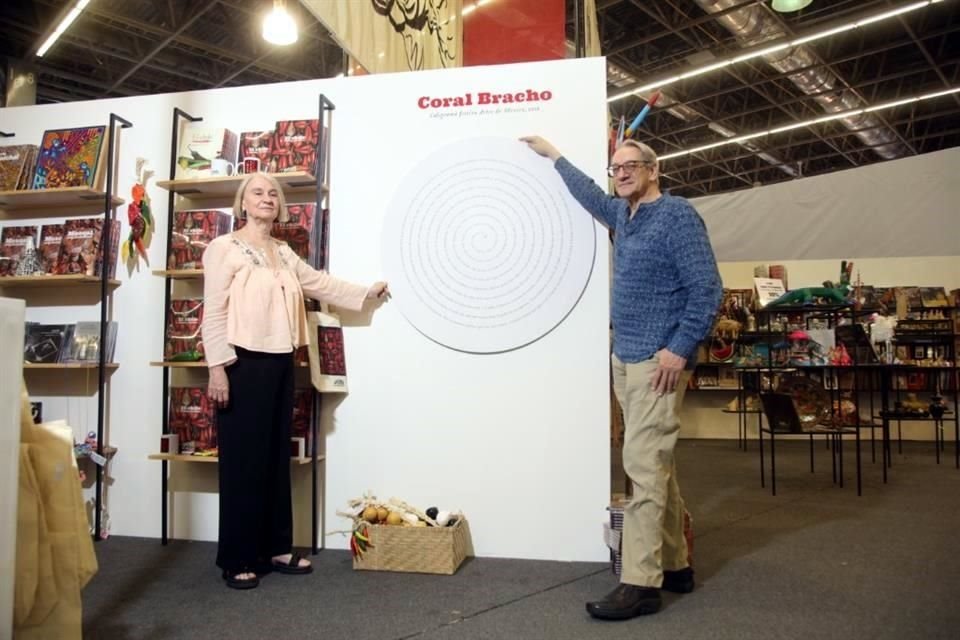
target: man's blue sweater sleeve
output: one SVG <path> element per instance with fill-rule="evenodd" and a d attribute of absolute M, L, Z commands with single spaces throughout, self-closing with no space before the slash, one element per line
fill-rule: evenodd
<path fill-rule="evenodd" d="M 698 343 L 706 337 L 712 327 L 722 296 L 722 283 L 704 222 L 692 206 L 686 203 L 682 218 L 676 226 L 670 240 L 669 245 L 677 259 L 680 286 L 687 291 L 687 303 L 681 314 L 679 325 L 667 346 L 668 351 L 690 360 L 695 356 Z"/>
<path fill-rule="evenodd" d="M 576 200 L 592 215 L 602 224 L 611 229 L 616 227 L 617 214 L 620 207 L 616 199 L 608 195 L 588 176 L 573 165 L 565 157 L 561 157 L 555 162 L 555 167 L 569 190 Z"/>

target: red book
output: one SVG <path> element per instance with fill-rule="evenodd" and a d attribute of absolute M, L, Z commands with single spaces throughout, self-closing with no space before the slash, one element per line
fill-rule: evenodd
<path fill-rule="evenodd" d="M 65 225 L 63 224 L 46 224 L 41 227 L 40 240 L 38 250 L 46 272 L 52 274 L 56 268 L 63 238 Z"/>
<path fill-rule="evenodd" d="M 319 119 L 307 120 L 278 121 L 270 142 L 270 158 L 266 171 L 270 173 L 282 173 L 304 171 L 312 174 L 315 169 L 318 138 Z"/>
<path fill-rule="evenodd" d="M 170 401 L 169 430 L 179 436 L 180 448 L 181 452 L 193 451 L 199 452 L 217 449 L 217 435 L 216 412 L 203 387 L 175 387 L 171 389 Z"/>
<path fill-rule="evenodd" d="M 245 158 L 257 158 L 260 164 L 261 170 L 266 171 L 270 161 L 270 144 L 274 131 L 271 130 L 267 131 L 254 131 L 244 132 L 240 133 L 239 154 L 237 159 L 238 165 L 242 163 Z"/>
<path fill-rule="evenodd" d="M 58 275 L 77 275 L 100 276 L 103 262 L 101 243 L 104 218 L 68 219 L 63 226 L 63 234 L 57 261 L 53 272 Z M 118 220 L 113 220 L 108 235 L 108 277 L 113 277 L 115 273 L 119 243 L 120 225 Z"/>
<path fill-rule="evenodd" d="M 187 210 L 174 212 L 173 226 L 170 246 L 168 252 L 168 269 L 202 269 L 202 256 L 209 243 L 215 238 L 230 232 L 232 224 L 232 213 L 224 209 L 206 209 L 204 210 Z"/>
<path fill-rule="evenodd" d="M 287 207 L 289 217 L 287 222 L 274 222 L 272 230 L 272 236 L 287 243 L 298 256 L 309 263 L 313 250 L 313 236 L 312 232 L 316 209 L 316 204 L 295 204 Z"/>
<path fill-rule="evenodd" d="M 201 325 L 203 317 L 203 298 L 194 298 L 192 299 L 177 299 L 171 300 L 167 315 L 164 349 L 164 361 L 203 361 L 204 355 L 201 332 Z"/>

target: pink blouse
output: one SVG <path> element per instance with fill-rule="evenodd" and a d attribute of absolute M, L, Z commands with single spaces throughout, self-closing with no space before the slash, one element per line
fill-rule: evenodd
<path fill-rule="evenodd" d="M 208 366 L 229 364 L 236 359 L 235 347 L 270 353 L 285 353 L 308 343 L 307 325 L 304 294 L 319 301 L 354 310 L 360 310 L 368 291 L 367 287 L 346 282 L 310 267 L 283 242 L 276 240 L 278 269 L 272 270 L 260 253 L 232 234 L 216 237 L 208 246 L 203 255 L 204 277 L 204 308 L 202 326 L 202 337 Z"/>

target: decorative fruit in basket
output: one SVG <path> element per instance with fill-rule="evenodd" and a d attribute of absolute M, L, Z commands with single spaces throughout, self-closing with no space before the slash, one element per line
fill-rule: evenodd
<path fill-rule="evenodd" d="M 391 525 L 400 525 L 403 523 L 403 519 L 400 513 L 394 512 L 389 512 L 386 519 L 386 524 Z"/>
<path fill-rule="evenodd" d="M 365 508 L 362 514 L 363 519 L 370 523 L 378 523 L 378 508 L 371 506 Z"/>
<path fill-rule="evenodd" d="M 386 521 L 389 513 L 387 509 L 383 507 L 377 507 L 377 521 L 382 522 Z"/>

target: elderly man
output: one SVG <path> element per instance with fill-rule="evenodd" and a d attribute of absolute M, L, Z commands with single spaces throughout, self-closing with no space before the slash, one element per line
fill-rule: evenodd
<path fill-rule="evenodd" d="M 677 482 L 674 451 L 680 427 L 679 411 L 698 345 L 709 333 L 722 295 L 722 286 L 703 220 L 687 200 L 660 192 L 658 159 L 651 147 L 628 139 L 615 151 L 607 174 L 614 179 L 616 197 L 612 197 L 568 161 L 547 140 L 536 136 L 521 138 L 533 151 L 553 161 L 571 194 L 600 222 L 614 231 L 614 271 L 611 314 L 614 333 L 612 358 L 614 390 L 623 411 L 625 423 L 623 462 L 634 492 L 624 511 L 621 584 L 603 599 L 585 605 L 591 616 L 607 619 L 625 619 L 658 611 L 661 605 L 660 588 L 684 594 L 694 589 L 694 577 L 683 532 L 684 505 Z"/>

